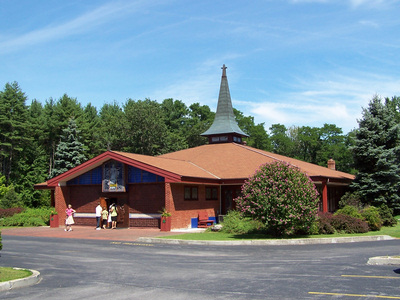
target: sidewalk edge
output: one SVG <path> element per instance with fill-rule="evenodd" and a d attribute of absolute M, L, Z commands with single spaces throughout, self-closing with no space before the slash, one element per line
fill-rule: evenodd
<path fill-rule="evenodd" d="M 29 276 L 24 278 L 3 282 L 0 283 L 0 292 L 17 288 L 25 287 L 37 284 L 41 279 L 40 274 L 41 273 L 35 270 L 32 270 L 26 269 L 32 272 L 32 275 Z M 13 268 L 16 269 L 23 269 L 21 268 Z"/>

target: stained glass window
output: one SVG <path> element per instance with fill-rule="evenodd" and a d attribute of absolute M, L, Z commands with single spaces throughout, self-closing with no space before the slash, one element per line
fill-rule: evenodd
<path fill-rule="evenodd" d="M 106 162 L 103 166 L 103 181 L 102 188 L 103 192 L 125 192 L 124 167 L 123 163 L 112 160 L 108 162 Z"/>

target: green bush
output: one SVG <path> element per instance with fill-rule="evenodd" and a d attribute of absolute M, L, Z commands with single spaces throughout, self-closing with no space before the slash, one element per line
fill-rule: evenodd
<path fill-rule="evenodd" d="M 379 208 L 379 213 L 382 221 L 382 225 L 385 226 L 392 227 L 397 225 L 397 221 L 393 215 L 393 209 L 389 208 L 386 204 L 382 204 Z"/>
<path fill-rule="evenodd" d="M 6 208 L 19 207 L 23 205 L 21 198 L 15 190 L 13 186 L 11 185 L 5 192 L 3 196 L 0 199 L 0 207 L 6 209 Z"/>
<path fill-rule="evenodd" d="M 368 224 L 369 228 L 369 230 L 374 231 L 378 231 L 381 229 L 382 225 L 382 221 L 380 215 L 380 210 L 377 208 L 373 206 L 369 206 L 369 207 L 364 208 L 361 214 L 362 214 L 363 217 Z"/>
<path fill-rule="evenodd" d="M 0 220 L 0 226 L 21 226 L 25 227 L 42 226 L 49 225 L 50 220 L 49 220 L 52 209 L 50 206 L 45 208 L 27 208 L 22 212 Z"/>
<path fill-rule="evenodd" d="M 319 196 L 314 184 L 308 176 L 295 167 L 281 162 L 273 162 L 273 163 L 262 165 L 258 171 L 245 182 L 242 188 L 242 196 L 235 199 L 238 210 L 251 219 L 261 221 L 269 232 L 276 236 L 283 236 L 299 234 L 307 234 L 311 232 L 313 225 L 315 221 L 318 207 Z"/>
<path fill-rule="evenodd" d="M 358 192 L 346 192 L 341 198 L 339 202 L 339 207 L 342 208 L 349 205 L 349 206 L 353 206 L 359 209 L 362 209 L 363 205 L 362 201 L 361 196 Z"/>
<path fill-rule="evenodd" d="M 221 232 L 237 234 L 244 234 L 258 231 L 262 231 L 263 225 L 261 222 L 253 220 L 250 218 L 243 217 L 243 216 L 240 212 L 232 210 L 228 212 L 228 213 L 223 219 Z"/>
<path fill-rule="evenodd" d="M 359 219 L 363 220 L 363 217 L 358 208 L 354 206 L 350 205 L 347 205 L 342 208 L 336 211 L 334 215 L 340 215 L 338 214 L 350 216 Z"/>

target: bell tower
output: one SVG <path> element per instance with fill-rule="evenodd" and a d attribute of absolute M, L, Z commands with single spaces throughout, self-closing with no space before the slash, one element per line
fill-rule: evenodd
<path fill-rule="evenodd" d="M 229 143 L 233 142 L 243 144 L 242 137 L 248 137 L 248 135 L 241 130 L 238 125 L 234 116 L 226 72 L 227 67 L 224 64 L 221 69 L 222 69 L 222 75 L 220 88 L 217 109 L 215 117 L 213 123 L 208 130 L 201 134 L 201 136 L 207 136 L 209 140 L 209 144 L 222 143 Z"/>

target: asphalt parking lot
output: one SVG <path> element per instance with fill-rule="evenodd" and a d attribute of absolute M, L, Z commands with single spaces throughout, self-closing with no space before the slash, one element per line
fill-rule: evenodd
<path fill-rule="evenodd" d="M 34 286 L 1 292 L 0 299 L 89 299 L 110 298 L 114 300 L 125 299 L 322 299 L 400 299 L 400 266 L 386 265 L 371 266 L 367 264 L 368 258 L 375 256 L 394 255 L 400 253 L 400 240 L 335 244 L 275 246 L 245 245 L 238 246 L 214 245 L 178 245 L 146 243 L 135 240 L 65 238 L 43 236 L 3 235 L 3 248 L 1 252 L 0 265 L 33 269 L 40 271 L 42 280 Z"/>

